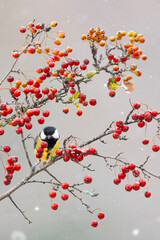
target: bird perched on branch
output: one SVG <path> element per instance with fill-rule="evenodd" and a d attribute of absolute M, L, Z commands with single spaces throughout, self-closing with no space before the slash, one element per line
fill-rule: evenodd
<path fill-rule="evenodd" d="M 56 151 L 59 149 L 60 141 L 60 137 L 58 132 L 56 128 L 51 126 L 47 126 L 49 127 L 46 127 L 39 133 L 35 139 L 34 144 L 34 148 L 35 156 L 37 153 L 37 149 L 41 147 L 41 144 L 43 141 L 48 143 L 48 145 L 44 150 L 41 157 L 38 159 L 43 162 L 46 161 L 50 160 L 51 158 L 52 157 L 56 155 Z"/>

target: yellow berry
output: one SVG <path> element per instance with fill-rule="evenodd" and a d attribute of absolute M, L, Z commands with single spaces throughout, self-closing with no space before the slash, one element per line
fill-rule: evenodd
<path fill-rule="evenodd" d="M 39 54 L 43 53 L 42 52 L 42 49 L 40 48 L 36 48 L 36 52 Z"/>
<path fill-rule="evenodd" d="M 99 43 L 99 44 L 101 47 L 105 46 L 105 41 L 103 40 L 102 39 Z"/>
<path fill-rule="evenodd" d="M 82 40 L 85 40 L 86 39 L 86 35 L 84 34 L 82 34 L 81 37 Z"/>
<path fill-rule="evenodd" d="M 54 42 L 54 44 L 59 45 L 61 44 L 61 41 L 59 39 L 55 39 Z"/>
<path fill-rule="evenodd" d="M 65 37 L 65 33 L 62 31 L 61 30 L 58 34 L 59 39 L 60 38 L 64 38 Z"/>
<path fill-rule="evenodd" d="M 56 27 L 57 26 L 57 22 L 53 21 L 50 23 L 51 27 Z"/>
<path fill-rule="evenodd" d="M 50 52 L 50 48 L 47 46 L 43 49 L 48 53 Z"/>
<path fill-rule="evenodd" d="M 27 83 L 25 81 L 23 84 L 22 82 L 22 86 L 24 89 L 27 85 Z"/>
<path fill-rule="evenodd" d="M 114 42 L 115 41 L 115 37 L 113 36 L 111 36 L 110 39 L 111 42 Z"/>

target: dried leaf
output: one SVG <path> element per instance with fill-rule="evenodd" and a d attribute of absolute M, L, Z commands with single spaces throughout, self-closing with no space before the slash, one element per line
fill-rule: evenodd
<path fill-rule="evenodd" d="M 134 86 L 134 81 L 127 81 L 126 83 L 126 81 L 122 83 L 121 86 L 121 87 L 125 89 L 126 92 L 131 93 L 133 92 L 134 88 L 133 84 Z"/>
<path fill-rule="evenodd" d="M 79 92 L 77 90 L 74 94 L 74 99 L 77 99 L 79 95 Z"/>
<path fill-rule="evenodd" d="M 93 77 L 94 75 L 98 73 L 98 72 L 94 70 L 94 71 L 87 72 L 83 77 L 85 78 L 83 79 L 89 79 Z"/>
<path fill-rule="evenodd" d="M 115 80 L 114 78 L 109 78 L 107 85 L 108 89 L 111 90 L 117 90 L 118 86 L 118 84 Z"/>

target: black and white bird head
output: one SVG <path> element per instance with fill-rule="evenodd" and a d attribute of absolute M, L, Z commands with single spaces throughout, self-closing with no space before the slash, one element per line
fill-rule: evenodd
<path fill-rule="evenodd" d="M 55 144 L 59 138 L 60 137 L 58 132 L 56 128 L 51 126 L 47 126 L 49 127 L 45 127 L 42 131 L 41 130 L 40 137 L 42 141 L 46 141 L 48 144 L 49 148 L 52 148 Z"/>

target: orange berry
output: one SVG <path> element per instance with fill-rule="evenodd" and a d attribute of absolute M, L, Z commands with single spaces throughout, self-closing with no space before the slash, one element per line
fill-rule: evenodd
<path fill-rule="evenodd" d="M 105 46 L 105 41 L 101 40 L 99 43 L 99 44 L 101 47 Z"/>
<path fill-rule="evenodd" d="M 91 36 L 87 34 L 86 39 L 89 40 L 91 39 Z"/>
<path fill-rule="evenodd" d="M 65 33 L 63 31 L 59 31 L 58 36 L 60 38 L 65 38 Z"/>
<path fill-rule="evenodd" d="M 22 82 L 21 80 L 17 80 L 15 84 L 18 86 L 19 86 L 23 83 Z"/>
<path fill-rule="evenodd" d="M 86 39 L 86 35 L 84 34 L 82 34 L 81 37 L 82 40 L 85 40 Z"/>
<path fill-rule="evenodd" d="M 127 43 L 125 43 L 124 45 L 124 49 L 125 47 L 126 49 L 130 47 L 131 46 Z"/>
<path fill-rule="evenodd" d="M 141 59 L 142 57 L 142 60 L 146 60 L 147 58 L 147 56 L 146 55 L 142 55 Z"/>
<path fill-rule="evenodd" d="M 45 52 L 49 53 L 50 52 L 50 48 L 47 46 L 44 48 Z"/>
<path fill-rule="evenodd" d="M 145 42 L 145 38 L 141 37 L 139 39 L 140 43 L 144 43 Z"/>
<path fill-rule="evenodd" d="M 36 48 L 36 52 L 39 54 L 43 53 L 42 52 L 42 49 L 40 48 Z"/>
<path fill-rule="evenodd" d="M 139 50 L 138 49 L 138 48 L 135 44 L 133 47 L 134 52 L 135 51 Z"/>
<path fill-rule="evenodd" d="M 54 44 L 59 45 L 61 44 L 61 41 L 59 39 L 55 39 L 54 42 Z"/>
<path fill-rule="evenodd" d="M 118 71 L 119 70 L 119 66 L 117 65 L 113 65 L 113 69 L 114 71 Z"/>
<path fill-rule="evenodd" d="M 37 78 L 36 81 L 37 82 L 40 84 L 44 81 L 39 78 Z"/>
<path fill-rule="evenodd" d="M 95 32 L 95 33 L 98 37 L 101 33 L 99 29 Z"/>
<path fill-rule="evenodd" d="M 34 27 L 34 23 L 33 22 L 29 22 L 28 25 L 29 29 L 30 28 Z"/>
<path fill-rule="evenodd" d="M 50 23 L 51 27 L 56 27 L 57 26 L 57 22 L 53 21 Z"/>
<path fill-rule="evenodd" d="M 72 48 L 68 46 L 66 49 L 67 52 L 72 52 Z"/>
<path fill-rule="evenodd" d="M 140 48 L 138 51 L 138 52 L 140 56 L 143 52 Z"/>
<path fill-rule="evenodd" d="M 59 50 L 57 49 L 53 49 L 52 53 L 55 55 L 58 55 L 59 54 Z"/>
<path fill-rule="evenodd" d="M 51 74 L 54 76 L 58 76 L 58 72 L 56 71 Z"/>
<path fill-rule="evenodd" d="M 24 89 L 27 85 L 27 84 L 26 82 L 22 83 L 21 87 L 22 86 Z"/>
<path fill-rule="evenodd" d="M 137 65 L 135 64 L 131 64 L 130 68 L 133 72 L 137 67 Z"/>
<path fill-rule="evenodd" d="M 129 53 L 134 53 L 134 51 L 133 47 L 130 47 L 127 49 Z"/>
<path fill-rule="evenodd" d="M 126 32 L 125 31 L 121 31 L 121 35 L 124 36 L 126 35 Z"/>
<path fill-rule="evenodd" d="M 63 75 L 67 77 L 69 73 L 70 72 L 64 71 Z"/>
<path fill-rule="evenodd" d="M 123 77 L 123 81 L 128 82 L 128 78 L 126 76 L 124 79 Z"/>
<path fill-rule="evenodd" d="M 127 75 L 127 79 L 130 80 L 132 79 L 132 75 Z"/>
<path fill-rule="evenodd" d="M 58 55 L 60 56 L 58 57 L 63 57 L 64 55 L 64 51 L 60 51 Z"/>
<path fill-rule="evenodd" d="M 51 62 L 53 62 L 53 59 L 52 58 L 48 58 L 46 62 L 48 64 Z"/>

